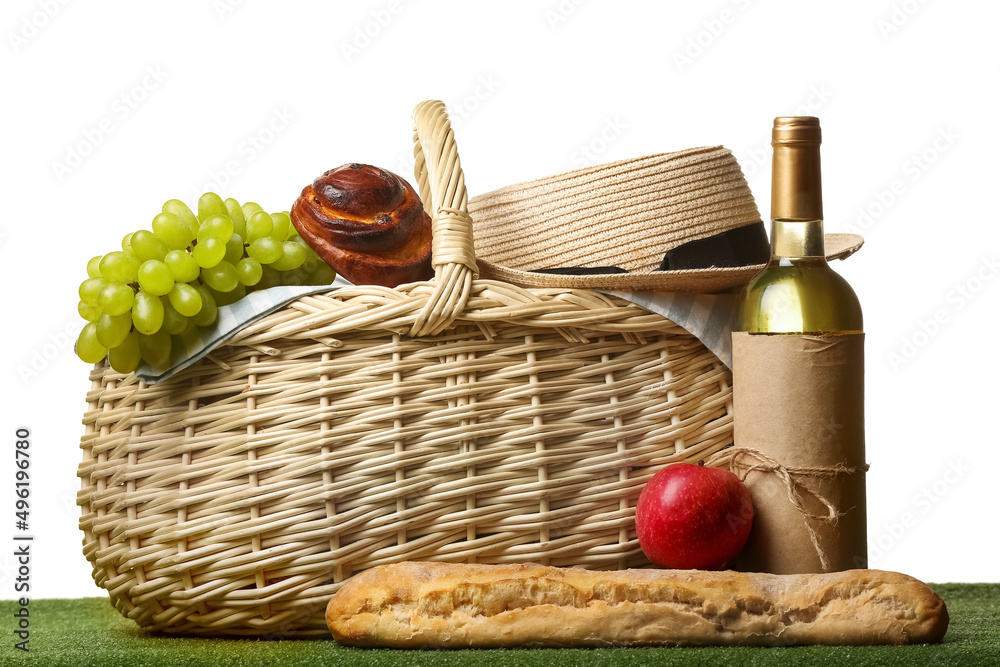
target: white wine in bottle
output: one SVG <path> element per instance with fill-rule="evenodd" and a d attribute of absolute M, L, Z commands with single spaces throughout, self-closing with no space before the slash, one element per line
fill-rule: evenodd
<path fill-rule="evenodd" d="M 859 302 L 852 287 L 830 267 L 825 257 L 820 159 L 821 129 L 816 117 L 780 117 L 775 119 L 772 137 L 773 155 L 771 213 L 771 259 L 766 268 L 751 280 L 743 292 L 735 330 L 753 333 L 825 333 L 840 332 L 861 333 L 862 315 Z"/>
<path fill-rule="evenodd" d="M 863 396 L 863 328 L 861 307 L 852 287 L 829 266 L 825 256 L 820 165 L 821 130 L 817 117 L 778 117 L 773 128 L 771 258 L 767 266 L 751 280 L 740 295 L 733 334 L 735 446 L 749 451 L 734 460 L 734 467 L 752 467 L 746 479 L 755 507 L 754 527 L 739 566 L 744 569 L 782 573 L 834 571 L 867 566 Z"/>

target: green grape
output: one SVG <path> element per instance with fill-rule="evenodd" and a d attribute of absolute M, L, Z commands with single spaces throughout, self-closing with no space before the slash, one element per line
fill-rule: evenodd
<path fill-rule="evenodd" d="M 301 265 L 300 267 L 288 272 L 291 277 L 290 280 L 287 284 L 292 285 L 304 285 L 308 283 L 309 272 L 305 270 Z"/>
<path fill-rule="evenodd" d="M 221 215 L 225 216 L 227 213 L 227 209 L 222 199 L 216 193 L 208 192 L 201 196 L 198 203 L 198 220 L 203 224 L 210 218 L 216 215 Z"/>
<path fill-rule="evenodd" d="M 164 262 L 170 270 L 174 280 L 178 282 L 190 282 L 197 279 L 200 272 L 200 268 L 194 258 L 189 253 L 184 250 L 171 250 L 164 258 Z"/>
<path fill-rule="evenodd" d="M 121 344 L 130 331 L 132 324 L 131 315 L 128 313 L 113 316 L 106 313 L 103 313 L 96 322 L 96 336 L 101 345 L 110 350 Z"/>
<path fill-rule="evenodd" d="M 332 283 L 336 277 L 336 273 L 335 270 L 324 262 L 319 262 L 315 270 L 310 275 L 306 284 L 323 285 L 327 285 Z"/>
<path fill-rule="evenodd" d="M 173 213 L 163 212 L 154 217 L 152 224 L 153 233 L 170 249 L 185 249 L 196 236 L 196 231 L 191 230 L 188 223 Z"/>
<path fill-rule="evenodd" d="M 195 238 L 199 225 L 198 219 L 185 203 L 175 198 L 164 203 L 161 210 L 166 213 L 170 213 L 174 215 L 184 222 L 189 229 L 191 239 Z"/>
<path fill-rule="evenodd" d="M 273 228 L 270 235 L 280 241 L 286 240 L 295 230 L 291 223 L 289 216 L 286 212 L 281 212 L 277 213 L 272 213 L 271 216 L 273 223 Z"/>
<path fill-rule="evenodd" d="M 97 324 L 93 322 L 88 322 L 83 328 L 77 340 L 75 350 L 80 359 L 87 363 L 97 363 L 101 361 L 107 353 L 107 349 L 98 341 L 97 334 Z"/>
<path fill-rule="evenodd" d="M 134 282 L 137 276 L 137 272 L 140 264 L 138 259 L 131 253 L 120 251 L 114 251 L 104 256 L 100 263 L 100 270 L 103 276 L 113 282 L 128 283 Z"/>
<path fill-rule="evenodd" d="M 200 243 L 209 238 L 215 238 L 223 242 L 228 241 L 232 235 L 234 230 L 234 226 L 232 221 L 226 214 L 221 215 L 214 215 L 203 222 L 198 232 L 197 239 Z"/>
<path fill-rule="evenodd" d="M 78 303 L 78 312 L 83 319 L 90 322 L 96 322 L 102 311 L 97 307 L 95 307 L 80 300 Z"/>
<path fill-rule="evenodd" d="M 168 251 L 167 247 L 156 235 L 146 230 L 140 230 L 133 233 L 130 245 L 133 252 L 140 261 L 155 260 L 163 260 Z"/>
<path fill-rule="evenodd" d="M 168 296 L 169 302 L 179 314 L 188 318 L 192 317 L 200 310 L 202 305 L 201 298 L 197 291 L 189 285 L 184 283 L 176 283 Z"/>
<path fill-rule="evenodd" d="M 196 213 L 179 199 L 168 200 L 152 221 L 152 230 L 138 230 L 122 238 L 122 250 L 91 258 L 87 264 L 87 278 L 79 286 L 78 314 L 88 322 L 76 343 L 81 359 L 97 361 L 107 355 L 114 369 L 124 373 L 133 371 L 143 359 L 155 367 L 168 366 L 174 345 L 184 345 L 196 327 L 209 326 L 218 320 L 219 307 L 234 303 L 251 291 L 281 285 L 330 284 L 337 274 L 319 258 L 293 226 L 287 211 L 268 214 L 255 202 L 240 203 L 232 198 L 224 200 L 213 192 L 200 196 Z"/>
<path fill-rule="evenodd" d="M 226 253 L 224 257 L 225 261 L 235 264 L 241 260 L 244 256 L 245 246 L 242 238 L 238 234 L 234 233 L 230 238 L 226 246 Z"/>
<path fill-rule="evenodd" d="M 282 245 L 282 256 L 271 264 L 278 271 L 288 271 L 296 269 L 302 265 L 306 257 L 306 253 L 305 248 L 298 244 L 290 241 L 285 241 Z"/>
<path fill-rule="evenodd" d="M 97 278 L 101 277 L 100 268 L 100 263 L 103 256 L 98 255 L 92 258 L 88 261 L 87 270 L 88 277 L 93 278 Z"/>
<path fill-rule="evenodd" d="M 185 329 L 190 320 L 178 313 L 171 304 L 168 299 L 161 299 L 161 303 L 164 311 L 162 330 L 171 335 L 178 334 Z"/>
<path fill-rule="evenodd" d="M 99 297 L 104 287 L 111 282 L 102 277 L 93 277 L 83 281 L 80 286 L 78 292 L 81 301 L 90 306 L 95 307 L 99 307 Z"/>
<path fill-rule="evenodd" d="M 152 295 L 161 296 L 168 294 L 172 289 L 174 285 L 174 281 L 173 274 L 169 267 L 163 262 L 158 260 L 148 260 L 140 266 L 137 278 L 140 287 Z"/>
<path fill-rule="evenodd" d="M 247 290 L 243 285 L 238 285 L 234 290 L 227 292 L 219 292 L 212 289 L 212 294 L 218 306 L 228 306 L 238 301 L 246 296 Z"/>
<path fill-rule="evenodd" d="M 200 326 L 209 326 L 215 322 L 218 314 L 218 308 L 215 299 L 210 291 L 206 287 L 199 285 L 194 286 L 202 298 L 202 306 L 198 313 L 191 318 L 195 325 Z"/>
<path fill-rule="evenodd" d="M 266 236 L 253 241 L 248 248 L 248 255 L 262 264 L 270 264 L 281 258 L 283 252 L 282 243 L 270 237 Z"/>
<path fill-rule="evenodd" d="M 164 320 L 164 307 L 163 302 L 159 296 L 141 290 L 135 297 L 131 310 L 131 316 L 135 329 L 140 333 L 146 335 L 154 334 L 162 327 Z"/>
<path fill-rule="evenodd" d="M 257 204 L 253 202 L 248 202 L 242 205 L 242 210 L 244 217 L 245 221 L 249 221 L 250 217 L 255 213 L 259 211 L 262 211 L 262 207 Z"/>
<path fill-rule="evenodd" d="M 115 282 L 110 282 L 101 291 L 98 305 L 102 312 L 112 316 L 117 316 L 127 312 L 131 309 L 135 291 L 128 285 Z"/>
<path fill-rule="evenodd" d="M 230 263 L 223 260 L 213 267 L 203 268 L 201 274 L 201 278 L 209 287 L 219 292 L 231 292 L 239 283 L 235 267 Z"/>
<path fill-rule="evenodd" d="M 226 243 L 215 238 L 207 238 L 203 242 L 199 242 L 194 248 L 192 252 L 193 257 L 198 265 L 203 269 L 214 266 L 220 262 L 224 257 L 226 253 Z"/>
<path fill-rule="evenodd" d="M 246 221 L 240 204 L 235 199 L 229 198 L 224 201 L 228 214 L 234 225 L 234 232 L 242 237 L 245 237 L 245 227 Z"/>
<path fill-rule="evenodd" d="M 274 227 L 272 217 L 263 211 L 257 211 L 247 220 L 246 227 L 246 238 L 248 242 L 253 242 L 259 239 L 270 236 Z"/>
<path fill-rule="evenodd" d="M 190 326 L 184 331 L 179 334 L 174 336 L 172 342 L 172 348 L 185 350 L 195 348 L 199 345 L 200 341 L 197 335 L 196 328 L 190 320 L 188 322 Z"/>
<path fill-rule="evenodd" d="M 171 347 L 171 335 L 165 331 L 161 330 L 153 334 L 139 336 L 138 340 L 141 358 L 152 366 L 159 369 L 163 369 L 169 366 Z"/>
<path fill-rule="evenodd" d="M 257 260 L 248 257 L 241 260 L 235 264 L 235 268 L 239 282 L 245 286 L 252 286 L 257 284 L 260 280 L 262 276 L 262 269 L 261 265 Z"/>
<path fill-rule="evenodd" d="M 262 267 L 262 276 L 255 289 L 266 289 L 280 285 L 280 273 L 271 267 L 266 265 Z"/>
<path fill-rule="evenodd" d="M 141 360 L 141 354 L 139 346 L 139 334 L 134 331 L 128 334 L 120 345 L 110 348 L 108 353 L 108 357 L 110 364 L 114 370 L 120 373 L 129 373 L 134 371 L 138 366 Z"/>

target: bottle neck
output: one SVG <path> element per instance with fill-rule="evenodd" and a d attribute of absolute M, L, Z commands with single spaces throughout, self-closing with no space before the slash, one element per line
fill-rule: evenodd
<path fill-rule="evenodd" d="M 820 142 L 803 141 L 792 143 L 773 141 L 771 212 L 771 219 L 808 220 L 823 220 L 822 187 L 820 161 Z"/>
<path fill-rule="evenodd" d="M 822 219 L 804 220 L 772 219 L 771 224 L 771 263 L 781 263 L 781 260 L 808 260 L 812 263 L 819 262 L 825 263 L 825 249 L 823 223 Z"/>
<path fill-rule="evenodd" d="M 783 117 L 776 119 L 772 133 L 773 158 L 772 167 L 771 218 L 772 261 L 784 258 L 817 260 L 825 257 L 823 230 L 823 215 L 820 158 L 821 133 L 818 119 L 814 117 Z"/>

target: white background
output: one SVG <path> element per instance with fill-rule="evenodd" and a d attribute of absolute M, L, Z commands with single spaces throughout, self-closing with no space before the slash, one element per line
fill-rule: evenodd
<path fill-rule="evenodd" d="M 6 0 L 0 13 L 2 84 L 0 262 L 3 273 L 2 421 L 0 437 L 0 598 L 13 598 L 13 467 L 14 430 L 21 425 L 32 429 L 33 597 L 100 596 L 81 551 L 76 471 L 89 367 L 73 355 L 71 341 L 79 329 L 76 290 L 89 257 L 116 249 L 123 234 L 147 226 L 165 199 L 178 197 L 192 204 L 205 187 L 276 210 L 288 208 L 300 189 L 325 169 L 357 160 L 382 166 L 409 177 L 412 106 L 423 99 L 441 98 L 450 105 L 471 194 L 595 162 L 721 143 L 737 154 L 765 219 L 769 208 L 769 129 L 775 115 L 808 114 L 821 116 L 827 231 L 861 231 L 868 240 L 863 252 L 837 267 L 858 290 L 866 315 L 870 550 L 872 565 L 935 581 L 997 581 L 997 428 L 998 228 L 997 211 L 997 2 L 915 0 L 642 2 L 565 0 L 484 2 L 419 0 L 344 2 L 187 1 L 151 3 Z"/>

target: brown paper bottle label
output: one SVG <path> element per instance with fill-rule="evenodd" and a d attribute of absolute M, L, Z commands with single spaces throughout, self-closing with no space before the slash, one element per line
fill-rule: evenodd
<path fill-rule="evenodd" d="M 757 449 L 787 468 L 843 466 L 856 469 L 865 466 L 863 333 L 841 334 L 752 334 L 737 331 L 733 334 L 734 410 L 734 447 Z M 736 565 L 738 569 L 782 574 L 823 572 L 823 567 L 809 534 L 805 517 L 791 502 L 787 485 L 775 473 L 751 471 L 745 481 L 753 500 L 755 513 L 750 537 Z M 867 567 L 867 538 L 865 473 L 838 474 L 830 478 L 796 476 L 796 481 L 809 491 L 831 501 L 841 515 L 835 523 L 809 519 L 833 571 Z M 828 509 L 808 493 L 803 493 L 803 506 L 813 514 L 826 514 Z"/>

